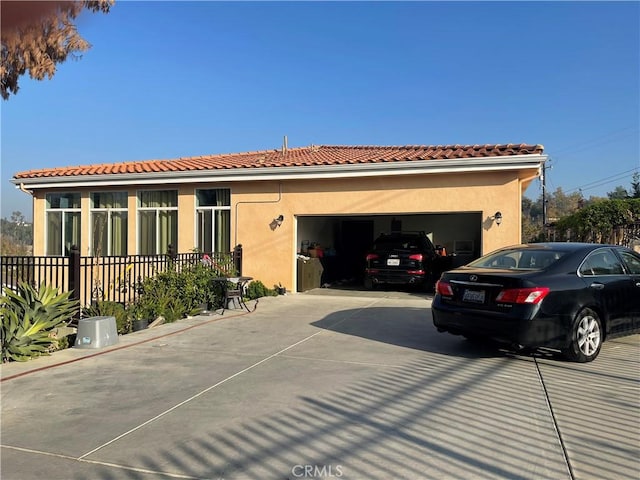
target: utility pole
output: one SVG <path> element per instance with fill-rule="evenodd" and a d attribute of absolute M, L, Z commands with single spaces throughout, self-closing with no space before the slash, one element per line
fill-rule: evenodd
<path fill-rule="evenodd" d="M 552 168 L 547 166 L 545 162 L 542 167 L 542 179 L 541 177 L 542 185 L 542 217 L 543 235 L 545 242 L 547 239 L 547 209 L 546 186 L 546 170 Z"/>
<path fill-rule="evenodd" d="M 541 178 L 542 184 L 542 223 L 545 230 L 545 239 L 546 237 L 547 212 L 546 188 L 546 170 L 547 168 L 545 163 L 542 168 L 542 180 Z"/>

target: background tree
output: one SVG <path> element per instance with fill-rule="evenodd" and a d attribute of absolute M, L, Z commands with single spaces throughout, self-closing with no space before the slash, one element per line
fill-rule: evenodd
<path fill-rule="evenodd" d="M 608 198 L 612 200 L 617 199 L 640 198 L 640 172 L 636 172 L 632 176 L 631 184 L 631 188 L 632 189 L 628 190 L 622 186 L 616 186 L 614 190 L 607 193 Z"/>
<path fill-rule="evenodd" d="M 622 186 L 618 186 L 612 191 L 607 193 L 608 198 L 611 200 L 620 199 L 624 199 L 629 198 L 629 195 L 626 189 Z"/>
<path fill-rule="evenodd" d="M 625 230 L 629 234 L 630 228 L 640 222 L 640 172 L 633 173 L 630 190 L 620 186 L 615 187 L 613 191 L 607 193 L 608 199 L 593 196 L 586 200 L 580 191 L 567 195 L 559 188 L 547 197 L 547 220 L 553 227 L 550 231 L 542 225 L 542 196 L 535 201 L 524 196 L 522 202 L 522 238 L 524 242 L 533 242 L 549 240 L 566 241 L 582 241 L 612 243 L 620 243 L 625 235 Z"/>
<path fill-rule="evenodd" d="M 624 230 L 640 219 L 640 199 L 613 199 L 607 200 L 603 199 L 559 220 L 556 226 L 557 232 L 565 239 L 571 241 L 581 241 L 601 243 L 619 243 L 623 240 Z"/>
<path fill-rule="evenodd" d="M 56 65 L 65 61 L 70 55 L 74 58 L 79 58 L 80 53 L 90 49 L 90 44 L 80 36 L 73 21 L 83 9 L 95 12 L 101 11 L 107 13 L 115 0 L 53 1 L 5 1 L 0 2 L 2 13 L 0 20 L 1 59 L 0 70 L 0 93 L 3 99 L 8 99 L 11 94 L 16 94 L 19 89 L 18 80 L 28 70 L 31 78 L 42 81 L 45 77 L 52 78 L 56 71 Z"/>
<path fill-rule="evenodd" d="M 30 255 L 32 251 L 33 233 L 32 224 L 25 222 L 25 218 L 22 213 L 18 211 L 13 211 L 10 221 L 3 217 L 0 221 L 0 255 Z"/>
<path fill-rule="evenodd" d="M 546 229 L 542 222 L 543 200 L 541 194 L 536 201 L 523 196 L 522 205 L 522 238 L 524 242 L 532 242 L 545 240 Z M 547 224 L 552 224 L 561 218 L 571 214 L 583 207 L 586 203 L 595 201 L 594 197 L 585 202 L 580 191 L 569 194 L 565 194 L 560 187 L 547 196 Z"/>
<path fill-rule="evenodd" d="M 640 174 L 639 172 L 635 172 L 632 177 L 631 186 L 631 192 L 630 196 L 633 198 L 640 198 Z"/>

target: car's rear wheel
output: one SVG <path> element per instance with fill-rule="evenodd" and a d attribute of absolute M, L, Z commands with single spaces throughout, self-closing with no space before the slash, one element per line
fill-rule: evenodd
<path fill-rule="evenodd" d="M 479 335 L 468 333 L 464 333 L 462 334 L 465 339 L 471 343 L 476 344 L 482 344 L 487 342 L 487 339 Z"/>
<path fill-rule="evenodd" d="M 365 290 L 373 290 L 375 287 L 375 283 L 374 283 L 372 278 L 368 276 L 365 276 L 363 284 Z"/>
<path fill-rule="evenodd" d="M 569 360 L 582 363 L 594 360 L 598 355 L 601 349 L 603 338 L 603 334 L 602 323 L 597 313 L 589 308 L 585 308 L 578 313 L 575 318 L 572 325 L 570 335 L 570 343 L 568 347 L 562 351 L 565 357 Z"/>

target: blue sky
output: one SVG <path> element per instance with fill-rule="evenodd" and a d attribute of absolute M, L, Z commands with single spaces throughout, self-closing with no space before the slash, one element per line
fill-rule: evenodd
<path fill-rule="evenodd" d="M 640 170 L 640 2 L 256 2 L 145 2 L 117 1 L 109 14 L 86 14 L 78 20 L 79 31 L 93 46 L 80 60 L 63 63 L 52 80 L 37 82 L 23 77 L 19 93 L 2 102 L 1 188 L 2 218 L 17 209 L 31 219 L 31 199 L 8 182 L 16 172 L 39 168 L 180 157 L 278 148 L 286 134 L 290 148 L 309 145 L 414 145 L 512 143 L 543 144 L 553 166 L 547 173 L 547 189 L 561 188 L 568 194 L 582 186 L 584 196 L 604 196 L 618 185 L 629 187 L 633 170 Z M 540 182 L 534 182 L 525 194 L 532 199 L 540 195 Z"/>

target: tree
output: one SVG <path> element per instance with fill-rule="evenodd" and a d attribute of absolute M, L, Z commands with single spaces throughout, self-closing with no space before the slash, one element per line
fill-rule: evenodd
<path fill-rule="evenodd" d="M 617 199 L 640 198 L 640 172 L 636 172 L 632 176 L 631 186 L 631 190 L 628 190 L 622 186 L 616 186 L 613 191 L 607 193 L 608 198 L 612 200 Z"/>
<path fill-rule="evenodd" d="M 13 211 L 10 220 L 4 218 L 0 219 L 0 255 L 29 255 L 31 251 L 31 247 L 33 239 L 33 234 L 32 225 L 25 222 L 25 218 L 22 213 L 18 211 Z"/>
<path fill-rule="evenodd" d="M 12 94 L 16 94 L 19 89 L 18 80 L 28 70 L 31 78 L 42 81 L 45 77 L 52 78 L 56 71 L 56 65 L 65 61 L 68 57 L 79 58 L 81 53 L 90 49 L 90 44 L 80 36 L 73 21 L 83 9 L 95 12 L 108 12 L 115 0 L 51 1 L 5 1 L 1 1 L 1 35 L 0 94 L 5 101 Z"/>
<path fill-rule="evenodd" d="M 635 172 L 632 177 L 631 188 L 631 192 L 630 196 L 633 198 L 640 198 L 640 174 L 639 172 Z"/>
<path fill-rule="evenodd" d="M 622 186 L 618 186 L 612 191 L 607 193 L 607 195 L 610 200 L 623 199 L 629 198 L 629 195 L 626 189 Z"/>
<path fill-rule="evenodd" d="M 547 222 L 551 224 L 555 223 L 559 219 L 572 214 L 587 205 L 600 199 L 593 197 L 588 200 L 583 199 L 581 192 L 576 192 L 569 194 L 565 194 L 560 187 L 547 196 Z M 541 195 L 535 202 L 524 196 L 522 200 L 522 237 L 523 241 L 528 242 L 540 241 L 545 239 L 545 228 L 542 224 L 542 210 L 543 200 Z"/>
<path fill-rule="evenodd" d="M 622 237 L 622 230 L 638 221 L 640 217 L 640 199 L 612 199 L 595 202 L 573 214 L 562 218 L 556 226 L 558 234 L 564 236 L 567 240 L 603 243 L 619 243 Z"/>

